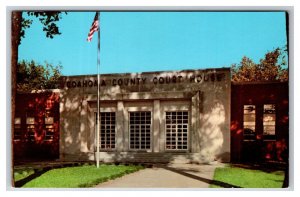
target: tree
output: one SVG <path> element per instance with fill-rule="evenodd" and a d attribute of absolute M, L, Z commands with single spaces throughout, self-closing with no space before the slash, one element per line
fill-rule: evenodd
<path fill-rule="evenodd" d="M 274 50 L 266 53 L 264 59 L 260 59 L 260 63 L 256 64 L 250 59 L 244 56 L 241 61 L 238 65 L 234 64 L 232 66 L 232 81 L 236 82 L 249 81 L 288 81 L 288 72 L 287 55 L 288 53 L 287 46 L 281 48 L 277 48 Z M 289 167 L 288 150 L 286 149 L 283 157 L 286 162 L 285 172 L 285 176 L 283 184 L 283 188 L 287 188 L 289 184 Z"/>
<path fill-rule="evenodd" d="M 245 81 L 288 81 L 288 69 L 286 60 L 287 56 L 287 51 L 286 47 L 282 48 L 278 48 L 265 54 L 265 58 L 260 60 L 260 63 L 256 63 L 247 57 L 243 57 L 241 61 L 238 65 L 234 64 L 231 66 L 232 70 L 232 81 L 236 82 Z"/>
<path fill-rule="evenodd" d="M 24 19 L 22 16 L 22 11 L 13 11 L 11 15 L 11 19 L 12 23 L 11 24 L 11 79 L 12 85 L 11 100 L 11 110 L 12 114 L 11 119 L 11 135 L 13 136 L 14 132 L 15 105 L 16 87 L 17 87 L 16 80 L 16 75 L 18 60 L 18 47 L 21 42 L 21 38 L 25 38 L 25 29 L 30 27 L 32 20 L 28 19 Z M 53 36 L 61 34 L 56 24 L 61 18 L 62 13 L 60 12 L 49 11 L 37 12 L 28 11 L 27 13 L 29 16 L 33 16 L 39 19 L 39 20 L 43 25 L 43 29 L 46 33 L 46 37 L 53 38 Z M 13 154 L 12 157 L 12 184 L 14 187 L 13 168 Z M 13 145 L 12 147 L 12 154 L 13 152 Z M 13 143 L 13 137 L 12 141 Z"/>
<path fill-rule="evenodd" d="M 33 90 L 50 89 L 54 89 L 59 88 L 59 79 L 61 76 L 61 71 L 62 67 L 61 65 L 55 66 L 46 62 L 45 65 L 38 64 L 32 60 L 32 61 L 28 62 L 23 60 L 24 61 L 22 61 L 18 63 L 17 72 L 17 91 L 23 92 L 27 92 Z"/>

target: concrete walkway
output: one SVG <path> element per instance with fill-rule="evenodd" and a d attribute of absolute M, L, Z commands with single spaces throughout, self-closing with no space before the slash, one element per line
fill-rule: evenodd
<path fill-rule="evenodd" d="M 214 171 L 216 167 L 223 167 L 224 164 L 217 163 L 215 164 L 206 165 L 188 164 L 175 164 L 161 165 L 157 165 L 152 168 L 147 168 L 131 174 L 106 182 L 100 184 L 95 187 L 98 188 L 208 188 L 210 183 L 213 179 Z"/>

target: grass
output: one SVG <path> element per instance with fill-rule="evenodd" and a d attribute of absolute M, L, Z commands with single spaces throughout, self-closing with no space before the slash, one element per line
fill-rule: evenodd
<path fill-rule="evenodd" d="M 15 170 L 14 173 L 14 180 L 17 181 L 21 180 L 33 174 L 34 174 L 34 170 L 32 169 L 24 169 L 26 170 L 22 169 L 23 170 L 18 169 L 20 170 Z"/>
<path fill-rule="evenodd" d="M 40 176 L 28 182 L 21 187 L 28 188 L 74 188 L 91 187 L 96 185 L 99 183 L 107 181 L 124 175 L 130 173 L 137 171 L 143 168 L 142 166 L 135 166 L 113 165 L 100 165 L 98 169 L 92 165 L 84 165 L 86 166 L 74 167 L 68 167 L 50 170 L 46 172 Z"/>
<path fill-rule="evenodd" d="M 228 167 L 221 168 L 217 168 L 215 171 L 214 177 L 214 181 L 218 182 L 218 181 L 239 187 L 246 188 L 281 188 L 283 183 L 284 177 L 284 171 L 280 171 L 266 172 L 262 170 L 239 168 L 241 167 L 226 166 Z M 218 184 L 211 184 L 210 187 L 213 188 L 220 187 Z"/>

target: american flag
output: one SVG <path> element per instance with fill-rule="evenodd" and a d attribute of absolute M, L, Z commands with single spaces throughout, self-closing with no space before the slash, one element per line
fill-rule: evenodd
<path fill-rule="evenodd" d="M 98 12 L 95 14 L 94 20 L 91 27 L 89 32 L 88 35 L 87 40 L 89 43 L 92 39 L 94 32 L 98 31 L 99 27 Z"/>

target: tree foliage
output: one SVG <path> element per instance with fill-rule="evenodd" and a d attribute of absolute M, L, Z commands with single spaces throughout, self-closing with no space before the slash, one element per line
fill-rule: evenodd
<path fill-rule="evenodd" d="M 33 61 L 28 62 L 23 60 L 18 64 L 17 73 L 17 91 L 27 92 L 33 90 L 52 89 L 59 88 L 59 79 L 61 76 L 61 71 L 62 67 L 61 65 L 53 66 L 53 65 L 46 62 L 45 65 L 42 65 L 37 63 Z"/>
<path fill-rule="evenodd" d="M 265 57 L 258 63 L 253 62 L 252 60 L 247 57 L 243 57 L 239 64 L 234 64 L 231 66 L 232 72 L 232 81 L 236 82 L 247 81 L 288 81 L 288 68 L 286 58 L 287 60 L 287 51 L 286 47 L 282 48 L 278 48 L 265 54 Z"/>
<path fill-rule="evenodd" d="M 46 33 L 46 37 L 51 39 L 54 38 L 55 35 L 60 35 L 61 33 L 58 28 L 57 23 L 62 17 L 62 14 L 64 13 L 57 11 L 28 11 L 27 14 L 28 16 L 32 16 L 38 18 L 43 27 L 43 31 Z M 19 45 L 21 41 L 21 38 L 25 38 L 25 30 L 30 27 L 33 21 L 33 20 L 28 18 L 26 19 L 23 17 L 22 16 L 21 23 L 22 28 L 20 32 L 20 36 Z M 67 14 L 66 11 L 65 14 Z"/>

